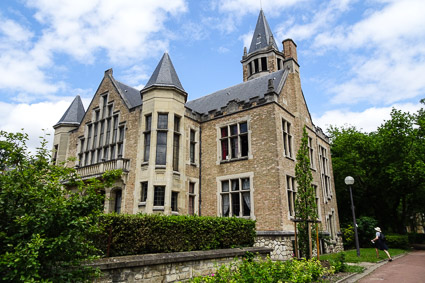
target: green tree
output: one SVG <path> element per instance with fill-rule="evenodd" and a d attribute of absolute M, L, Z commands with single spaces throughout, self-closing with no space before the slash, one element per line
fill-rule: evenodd
<path fill-rule="evenodd" d="M 8 133 L 1 130 L 0 135 L 0 275 L 1 281 L 16 282 L 39 282 L 87 281 L 97 272 L 93 269 L 81 264 L 83 261 L 94 259 L 97 251 L 88 236 L 91 232 L 96 232 L 99 228 L 97 224 L 98 216 L 102 211 L 102 195 L 98 193 L 99 189 L 111 183 L 117 172 L 106 174 L 104 182 L 93 180 L 83 183 L 78 177 L 74 169 L 63 166 L 55 166 L 50 164 L 50 154 L 43 139 L 35 155 L 28 154 L 26 144 L 28 138 L 26 134 L 20 133 Z M 71 191 L 64 189 L 64 183 L 75 188 Z"/>
<path fill-rule="evenodd" d="M 310 164 L 308 144 L 308 135 L 304 125 L 303 134 L 300 147 L 297 153 L 297 161 L 295 171 L 297 186 L 297 191 L 295 205 L 295 217 L 302 220 L 297 225 L 299 242 L 299 248 L 302 254 L 307 258 L 309 257 L 309 247 L 308 222 L 305 220 L 317 220 L 318 217 L 317 212 L 317 207 L 315 199 L 315 191 L 312 185 L 312 176 Z M 313 224 L 312 234 L 314 235 L 314 226 Z M 314 246 L 315 241 L 312 241 Z"/>

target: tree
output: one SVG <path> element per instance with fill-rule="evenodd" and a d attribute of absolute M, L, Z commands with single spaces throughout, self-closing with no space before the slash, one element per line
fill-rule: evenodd
<path fill-rule="evenodd" d="M 47 141 L 43 140 L 35 155 L 28 155 L 26 145 L 27 135 L 22 133 L 9 133 L 0 131 L 0 211 L 0 278 L 4 281 L 23 281 L 28 282 L 41 281 L 45 282 L 84 281 L 89 280 L 97 271 L 82 264 L 82 262 L 96 258 L 97 251 L 88 236 L 91 232 L 96 232 L 99 228 L 97 224 L 98 216 L 102 211 L 103 196 L 97 192 L 102 188 L 110 184 L 116 176 L 116 172 L 106 174 L 104 181 L 92 180 L 83 183 L 78 177 L 74 169 L 50 164 L 50 155 L 46 147 Z M 64 189 L 64 183 L 75 188 L 71 191 Z"/>
<path fill-rule="evenodd" d="M 297 228 L 299 237 L 299 248 L 302 254 L 309 258 L 309 243 L 310 241 L 308 231 L 308 224 L 307 220 L 311 220 L 315 221 L 318 217 L 317 212 L 317 207 L 315 199 L 315 191 L 312 185 L 312 175 L 310 165 L 308 142 L 308 135 L 304 125 L 303 134 L 300 147 L 297 153 L 297 161 L 295 171 L 297 186 L 297 191 L 295 205 L 295 213 L 296 219 L 302 220 L 297 224 Z"/>
<path fill-rule="evenodd" d="M 344 178 L 349 175 L 354 177 L 356 181 L 353 187 L 353 196 L 358 217 L 369 216 L 377 219 L 380 226 L 395 232 L 401 233 L 405 232 L 405 227 L 409 225 L 410 219 L 418 214 L 425 212 L 424 201 L 425 203 L 425 113 L 422 107 L 418 112 L 413 114 L 396 109 L 392 110 L 390 120 L 384 121 L 376 131 L 369 133 L 363 133 L 354 127 L 330 128 L 331 148 L 337 198 L 340 216 L 343 223 L 349 223 L 351 215 L 347 187 L 343 182 Z"/>

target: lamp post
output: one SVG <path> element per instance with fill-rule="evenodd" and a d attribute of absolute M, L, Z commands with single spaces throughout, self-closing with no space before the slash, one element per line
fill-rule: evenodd
<path fill-rule="evenodd" d="M 353 220 L 355 236 L 355 242 L 358 258 L 360 255 L 360 251 L 358 237 L 357 229 L 357 225 L 356 221 L 354 205 L 351 186 L 352 185 L 354 184 L 354 178 L 350 176 L 347 176 L 344 181 L 345 181 L 345 184 L 349 186 L 350 196 L 351 201 L 351 205 Z"/>

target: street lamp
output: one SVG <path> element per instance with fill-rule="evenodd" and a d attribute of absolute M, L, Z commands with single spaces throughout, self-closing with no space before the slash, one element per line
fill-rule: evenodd
<path fill-rule="evenodd" d="M 354 178 L 350 176 L 347 176 L 344 181 L 345 181 L 345 184 L 349 186 L 350 196 L 351 201 L 351 205 L 353 220 L 355 236 L 355 241 L 357 253 L 358 258 L 360 255 L 360 251 L 358 237 L 357 229 L 357 225 L 356 221 L 354 205 L 351 186 L 352 185 L 354 184 Z"/>

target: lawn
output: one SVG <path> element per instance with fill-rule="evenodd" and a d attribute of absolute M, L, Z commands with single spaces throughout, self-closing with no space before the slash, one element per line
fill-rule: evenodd
<path fill-rule="evenodd" d="M 345 255 L 345 262 L 355 263 L 362 262 L 377 262 L 382 260 L 387 259 L 387 257 L 384 251 L 379 251 L 379 258 L 376 257 L 376 253 L 374 248 L 360 248 L 360 257 L 357 257 L 357 253 L 355 249 L 353 250 L 348 250 L 344 251 Z M 339 252 L 332 254 L 328 254 L 320 255 L 320 260 L 328 260 L 333 261 L 337 260 Z M 407 250 L 399 249 L 390 249 L 389 252 L 392 258 L 397 255 L 402 254 L 407 252 Z"/>

